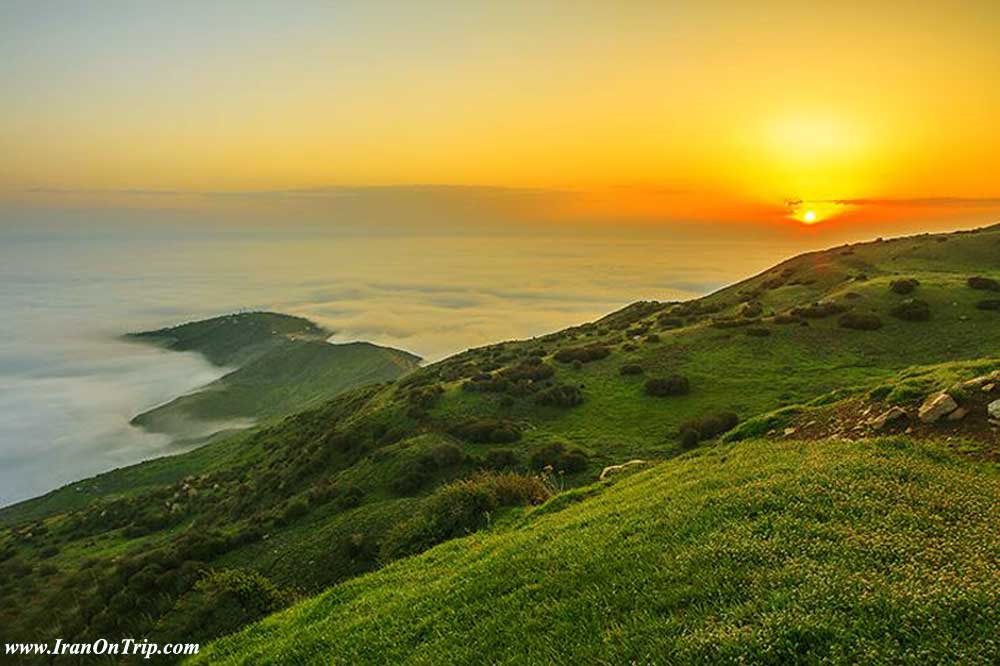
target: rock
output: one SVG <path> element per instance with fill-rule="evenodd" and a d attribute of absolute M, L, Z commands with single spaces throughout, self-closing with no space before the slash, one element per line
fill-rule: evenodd
<path fill-rule="evenodd" d="M 989 393 L 993 392 L 996 388 L 996 384 L 992 383 L 983 386 L 981 390 L 985 393 Z"/>
<path fill-rule="evenodd" d="M 958 405 L 954 399 L 946 393 L 942 392 L 930 396 L 926 399 L 919 409 L 918 416 L 921 421 L 927 423 L 933 423 L 957 409 Z"/>
<path fill-rule="evenodd" d="M 784 429 L 783 433 L 786 437 L 795 434 L 797 431 L 797 429 L 793 427 L 789 427 Z"/>
<path fill-rule="evenodd" d="M 893 407 L 885 412 L 869 420 L 869 425 L 876 430 L 882 430 L 907 417 L 906 411 L 899 407 Z"/>
<path fill-rule="evenodd" d="M 968 413 L 968 409 L 963 407 L 959 407 L 947 416 L 948 421 L 958 421 L 964 418 Z"/>
<path fill-rule="evenodd" d="M 996 400 L 987 405 L 987 411 L 990 419 L 1000 420 L 1000 400 Z"/>

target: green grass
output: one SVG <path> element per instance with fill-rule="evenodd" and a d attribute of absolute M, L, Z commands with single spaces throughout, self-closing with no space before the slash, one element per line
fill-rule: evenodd
<path fill-rule="evenodd" d="M 593 496 L 552 513 L 543 507 L 512 525 L 460 539 L 348 582 L 210 646 L 192 663 L 233 664 L 331 663 L 553 663 L 990 663 L 1000 659 L 995 633 L 1000 619 L 1000 563 L 995 552 L 1000 539 L 1000 483 L 996 475 L 895 439 L 860 442 L 744 442 L 677 459 L 602 488 Z"/>

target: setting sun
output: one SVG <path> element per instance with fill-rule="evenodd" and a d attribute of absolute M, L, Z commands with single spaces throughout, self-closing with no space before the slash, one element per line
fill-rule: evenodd
<path fill-rule="evenodd" d="M 803 219 L 804 222 L 810 224 L 816 222 L 817 218 L 816 214 L 813 210 L 809 210 L 804 214 Z"/>

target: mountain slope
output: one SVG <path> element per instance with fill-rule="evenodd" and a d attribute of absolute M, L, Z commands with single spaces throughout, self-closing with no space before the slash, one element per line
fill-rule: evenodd
<path fill-rule="evenodd" d="M 415 371 L 394 382 L 346 391 L 329 401 L 254 432 L 213 442 L 198 450 L 78 484 L 71 502 L 0 511 L 0 523 L 14 526 L 0 540 L 0 621 L 18 636 L 167 635 L 167 629 L 201 617 L 192 636 L 204 641 L 259 618 L 259 606 L 226 613 L 227 622 L 209 621 L 216 605 L 235 603 L 225 590 L 205 591 L 201 571 L 239 570 L 267 578 L 267 585 L 313 594 L 479 525 L 480 521 L 415 537 L 398 547 L 417 515 L 433 517 L 448 483 L 486 470 L 511 471 L 532 477 L 551 469 L 547 482 L 558 490 L 591 484 L 604 467 L 631 459 L 668 460 L 703 441 L 709 441 L 741 419 L 748 428 L 759 415 L 820 400 L 830 403 L 904 381 L 909 367 L 961 361 L 949 381 L 971 379 L 1000 348 L 1000 312 L 980 306 L 999 297 L 989 286 L 1000 276 L 1000 227 L 971 233 L 925 236 L 861 244 L 801 256 L 710 296 L 683 303 L 640 302 L 594 322 L 537 338 L 474 349 Z M 901 392 L 906 408 L 914 410 L 924 395 Z M 892 283 L 911 278 L 919 282 L 906 293 Z M 86 613 L 62 603 L 68 594 L 79 600 Z M 776 429 L 766 424 L 746 437 L 755 439 Z M 490 522 L 503 521 L 503 511 L 490 510 Z M 148 589 L 160 591 L 152 604 Z"/>
<path fill-rule="evenodd" d="M 747 442 L 719 447 L 665 463 L 612 484 L 602 483 L 581 503 L 552 500 L 506 526 L 455 541 L 347 583 L 210 646 L 193 663 L 232 664 L 333 663 L 480 663 L 487 654 L 491 663 L 878 663 L 902 661 L 992 663 L 1000 658 L 994 632 L 1000 623 L 1000 563 L 995 554 L 1000 538 L 1000 477 L 897 439 L 860 442 Z"/>
<path fill-rule="evenodd" d="M 333 344 L 326 342 L 329 332 L 302 318 L 261 312 L 229 315 L 145 333 L 131 334 L 128 339 L 162 345 L 170 349 L 200 352 L 213 363 L 240 366 L 215 382 L 136 416 L 131 423 L 150 431 L 164 433 L 187 439 L 200 437 L 233 427 L 246 427 L 254 422 L 289 414 L 326 400 L 349 388 L 394 379 L 419 367 L 419 357 L 402 351 L 366 343 Z"/>

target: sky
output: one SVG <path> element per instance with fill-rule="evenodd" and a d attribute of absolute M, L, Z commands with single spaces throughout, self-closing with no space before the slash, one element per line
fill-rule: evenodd
<path fill-rule="evenodd" d="M 809 222 L 826 233 L 863 237 L 926 228 L 974 226 L 1000 220 L 1000 85 L 1000 5 L 994 1 L 938 2 L 589 2 L 119 2 L 2 3 L 0 10 L 0 226 L 175 225 L 276 228 L 299 226 L 365 234 L 516 225 L 522 230 L 651 226 L 693 235 L 795 233 Z"/>

